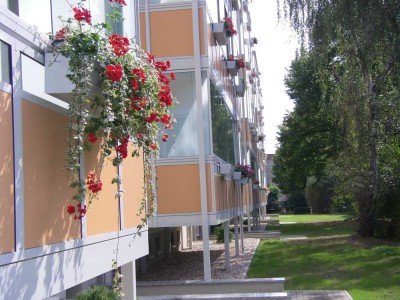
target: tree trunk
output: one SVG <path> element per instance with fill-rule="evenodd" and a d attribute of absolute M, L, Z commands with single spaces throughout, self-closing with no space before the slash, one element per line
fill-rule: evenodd
<path fill-rule="evenodd" d="M 359 234 L 362 236 L 373 236 L 374 234 L 376 213 L 376 206 L 378 198 L 379 188 L 379 183 L 377 161 L 377 142 L 378 138 L 377 121 L 377 90 L 376 83 L 369 78 L 368 85 L 368 107 L 369 111 L 368 128 L 368 150 L 369 166 L 368 193 L 360 203 L 360 223 Z"/>

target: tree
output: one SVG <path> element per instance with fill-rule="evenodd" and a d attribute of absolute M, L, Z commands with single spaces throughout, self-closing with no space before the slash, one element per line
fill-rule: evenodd
<path fill-rule="evenodd" d="M 368 115 L 365 121 L 368 128 L 367 144 L 368 150 L 367 154 L 368 162 L 368 183 L 366 195 L 358 199 L 360 224 L 359 233 L 363 236 L 373 236 L 380 203 L 382 201 L 379 188 L 379 167 L 378 152 L 379 134 L 378 109 L 381 103 L 381 97 L 384 93 L 388 77 L 399 68 L 400 48 L 400 2 L 396 0 L 382 0 L 378 1 L 358 0 L 337 0 L 333 1 L 319 0 L 283 0 L 282 5 L 285 17 L 289 20 L 292 27 L 299 32 L 303 42 L 308 42 L 311 49 L 324 52 L 330 45 L 335 45 L 337 53 L 337 59 L 341 60 L 347 70 L 351 70 L 358 75 L 356 79 L 362 88 L 361 99 L 368 107 Z M 342 93 L 347 93 L 351 97 L 352 90 L 342 90 Z"/>
<path fill-rule="evenodd" d="M 292 63 L 288 74 L 285 79 L 288 94 L 295 104 L 294 111 L 286 115 L 278 133 L 279 147 L 274 158 L 274 181 L 285 194 L 298 190 L 304 190 L 308 177 L 313 176 L 319 181 L 326 177 L 325 166 L 329 160 L 336 155 L 341 145 L 341 133 L 338 126 L 338 118 L 332 107 L 332 101 L 329 93 L 323 91 L 320 82 L 318 70 L 330 67 L 327 63 L 323 62 L 313 53 L 303 51 Z"/>

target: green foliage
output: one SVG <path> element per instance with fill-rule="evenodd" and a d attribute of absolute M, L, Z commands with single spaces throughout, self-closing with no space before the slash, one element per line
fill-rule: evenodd
<path fill-rule="evenodd" d="M 312 208 L 313 213 L 327 213 L 331 211 L 332 198 L 333 178 L 329 177 L 323 179 L 318 182 L 315 177 L 309 177 L 307 180 L 307 184 L 305 192 L 305 195 L 308 206 Z"/>
<path fill-rule="evenodd" d="M 349 0 L 328 1 L 322 0 L 280 0 L 282 12 L 291 25 L 300 35 L 303 45 L 307 45 L 308 49 L 302 49 L 299 56 L 293 63 L 286 81 L 289 96 L 295 101 L 296 106 L 293 113 L 289 114 L 283 123 L 280 134 L 280 147 L 277 152 L 276 162 L 276 182 L 285 193 L 291 191 L 305 188 L 307 177 L 316 177 L 315 185 L 309 187 L 309 192 L 324 183 L 325 178 L 331 178 L 334 183 L 331 190 L 333 194 L 332 200 L 334 204 L 353 202 L 348 206 L 353 208 L 359 219 L 359 233 L 364 236 L 370 236 L 382 229 L 383 220 L 390 219 L 391 223 L 396 224 L 400 209 L 396 204 L 400 195 L 398 191 L 400 158 L 398 154 L 400 109 L 400 4 L 398 0 L 379 1 Z M 317 135 L 311 130 L 322 120 L 323 127 L 328 131 L 321 135 Z M 320 152 L 320 149 L 326 150 L 326 145 L 331 145 L 333 152 Z M 307 141 L 312 141 L 311 146 L 306 152 Z M 333 127 L 327 126 L 327 120 L 333 122 Z M 313 106 L 304 106 L 304 103 L 313 103 Z M 312 144 L 317 145 L 315 152 Z M 307 107 L 304 113 L 302 107 Z M 320 137 L 322 142 L 318 144 Z"/>
<path fill-rule="evenodd" d="M 102 286 L 93 286 L 88 290 L 77 294 L 76 300 L 119 300 L 119 297 L 111 290 L 106 287 Z"/>
<path fill-rule="evenodd" d="M 267 212 L 271 213 L 272 212 L 276 212 L 280 211 L 280 209 L 278 201 L 279 193 L 279 189 L 278 187 L 273 185 L 274 186 L 269 186 L 269 191 L 267 199 Z"/>
<path fill-rule="evenodd" d="M 295 207 L 293 210 L 293 214 L 309 214 L 311 213 L 311 209 L 308 207 Z"/>
<path fill-rule="evenodd" d="M 332 100 L 327 92 L 324 95 L 318 75 L 319 61 L 316 56 L 309 53 L 302 52 L 292 63 L 288 74 L 285 80 L 288 95 L 296 103 L 293 112 L 287 114 L 278 132 L 279 147 L 274 158 L 274 181 L 284 193 L 289 193 L 295 190 L 302 190 L 306 187 L 307 177 L 314 176 L 319 180 L 325 176 L 325 166 L 331 157 L 335 156 L 340 146 L 340 133 L 337 126 L 338 118 L 332 109 Z"/>
<path fill-rule="evenodd" d="M 217 238 L 217 242 L 220 243 L 224 243 L 224 228 L 223 226 L 219 226 L 214 229 L 214 234 L 215 234 Z M 233 236 L 232 232 L 229 231 L 229 241 L 230 243 L 233 237 Z"/>
<path fill-rule="evenodd" d="M 290 193 L 288 199 L 285 204 L 287 210 L 292 211 L 296 208 L 299 207 L 306 207 L 307 205 L 307 203 L 305 199 L 304 192 L 299 190 L 298 191 L 294 191 Z"/>

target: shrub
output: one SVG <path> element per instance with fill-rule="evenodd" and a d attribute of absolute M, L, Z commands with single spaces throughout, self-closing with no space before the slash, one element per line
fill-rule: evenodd
<path fill-rule="evenodd" d="M 309 214 L 311 213 L 311 209 L 308 207 L 296 207 L 295 209 L 294 207 L 293 214 Z"/>
<path fill-rule="evenodd" d="M 82 292 L 78 293 L 76 299 L 79 300 L 118 300 L 119 298 L 116 293 L 106 287 L 102 286 L 94 286 L 89 289 L 89 290 Z"/>
<path fill-rule="evenodd" d="M 217 242 L 220 243 L 224 243 L 224 227 L 220 226 L 221 227 L 216 227 L 214 231 L 215 234 L 217 238 Z M 229 242 L 231 242 L 232 238 L 233 237 L 232 232 L 229 231 Z"/>

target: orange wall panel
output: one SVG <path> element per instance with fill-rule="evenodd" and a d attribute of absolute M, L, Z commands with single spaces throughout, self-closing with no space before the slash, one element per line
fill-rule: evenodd
<path fill-rule="evenodd" d="M 86 219 L 87 217 L 87 233 L 89 236 L 118 231 L 119 226 L 118 214 L 119 208 L 119 199 L 114 197 L 118 189 L 117 184 L 112 184 L 112 179 L 117 176 L 117 169 L 110 160 L 106 160 L 100 173 L 100 177 L 103 184 L 102 189 L 98 194 L 98 199 L 94 199 L 87 212 Z M 85 153 L 85 169 L 86 175 L 92 172 L 99 176 L 100 164 L 101 166 L 100 141 L 91 145 L 94 147 Z M 112 153 L 110 157 L 114 157 Z"/>
<path fill-rule="evenodd" d="M 68 187 L 67 173 L 63 170 L 66 157 L 65 153 L 67 132 L 66 133 L 67 117 L 58 113 L 27 101 L 22 101 L 23 157 L 24 174 L 25 234 L 25 246 L 28 248 L 80 238 L 80 223 L 73 219 L 67 212 L 67 207 L 74 194 L 74 190 Z"/>
<path fill-rule="evenodd" d="M 151 52 L 157 57 L 194 56 L 193 30 L 192 15 L 192 9 L 181 9 L 179 10 L 156 11 L 150 12 L 150 36 Z M 203 10 L 199 9 L 200 46 L 201 55 L 205 53 L 204 31 L 203 24 Z M 141 24 L 145 25 L 143 13 L 143 18 L 141 14 Z"/>
<path fill-rule="evenodd" d="M 141 48 L 145 51 L 147 51 L 147 47 L 146 45 L 147 41 L 146 32 L 145 13 L 141 12 L 143 13 L 140 13 L 140 40 Z"/>
<path fill-rule="evenodd" d="M 141 202 L 144 196 L 144 166 L 143 157 L 141 153 L 141 156 L 133 158 L 130 154 L 122 163 L 122 176 L 124 193 L 123 194 L 124 218 L 124 225 L 125 229 L 135 227 L 141 223 L 141 218 L 145 213 L 144 211 L 141 216 L 137 216 L 137 212 L 141 205 Z M 132 152 L 132 148 L 130 147 L 129 151 Z"/>
<path fill-rule="evenodd" d="M 157 213 L 163 214 L 174 213 L 197 213 L 201 212 L 200 193 L 199 166 L 197 165 L 185 165 L 163 166 L 157 166 L 157 184 L 158 190 Z"/>
<path fill-rule="evenodd" d="M 12 99 L 10 94 L 0 91 L 0 160 L 0 239 L 0 254 L 14 251 L 15 238 L 14 233 L 14 166 L 13 143 L 13 132 Z"/>
<path fill-rule="evenodd" d="M 207 196 L 207 200 L 208 212 L 212 212 L 213 211 L 212 204 L 212 196 L 211 183 L 212 169 L 210 164 L 208 162 L 206 165 L 206 178 Z"/>

